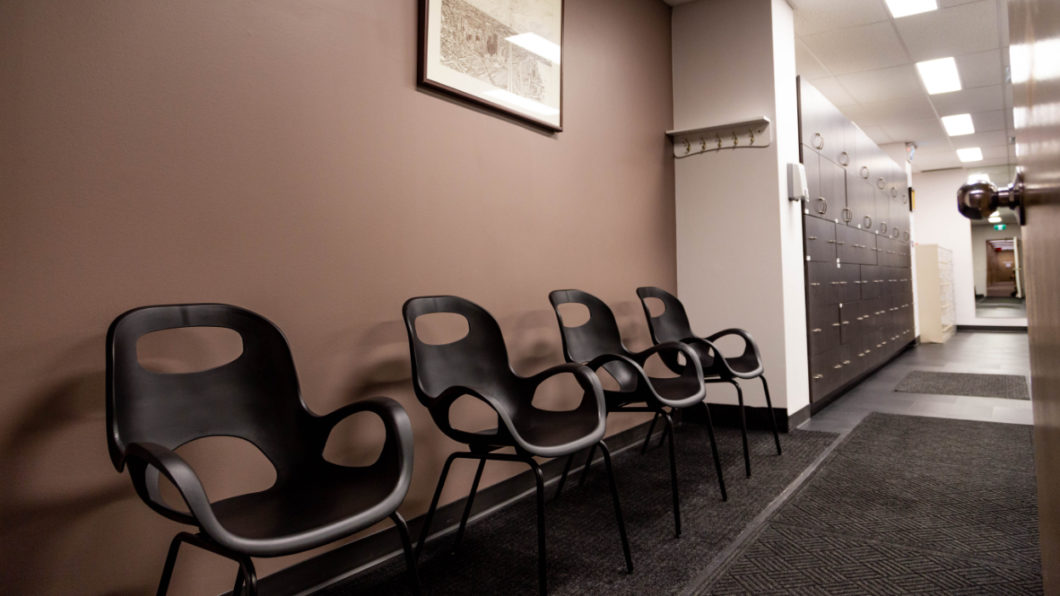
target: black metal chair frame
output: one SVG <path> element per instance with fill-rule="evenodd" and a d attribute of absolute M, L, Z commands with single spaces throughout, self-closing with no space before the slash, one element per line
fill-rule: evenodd
<path fill-rule="evenodd" d="M 652 424 L 660 417 L 664 419 L 666 435 L 669 439 L 669 456 L 675 535 L 681 536 L 681 523 L 672 412 L 701 405 L 706 413 L 706 425 L 720 492 L 723 502 L 727 497 L 717 445 L 705 396 L 702 365 L 695 352 L 688 346 L 679 342 L 660 343 L 639 352 L 632 352 L 623 344 L 617 322 L 611 309 L 597 297 L 579 290 L 554 290 L 549 296 L 559 324 L 565 357 L 570 362 L 581 362 L 596 372 L 603 368 L 619 385 L 618 391 L 603 390 L 608 412 L 654 412 Z M 675 360 L 682 355 L 688 364 L 676 379 L 650 377 L 643 368 L 651 356 L 664 354 Z M 590 319 L 577 326 L 565 324 L 559 308 L 565 304 L 581 304 L 588 309 Z M 573 453 L 567 460 L 556 491 L 557 498 L 566 480 L 573 458 Z M 590 447 L 589 454 L 580 480 L 584 482 L 594 454 L 594 447 Z"/>
<path fill-rule="evenodd" d="M 339 540 L 389 517 L 394 522 L 401 539 L 411 586 L 418 594 L 419 584 L 407 525 L 397 510 L 411 483 L 413 429 L 406 413 L 394 400 L 378 397 L 349 404 L 321 417 L 310 412 L 301 398 L 291 353 L 283 334 L 270 321 L 250 311 L 226 304 L 177 304 L 136 308 L 117 317 L 108 330 L 106 375 L 108 446 L 113 465 L 120 472 L 127 466 L 137 494 L 152 509 L 169 519 L 198 527 L 198 532 L 179 532 L 171 542 L 156 593 L 166 594 L 181 544 L 190 544 L 235 561 L 239 566 L 232 594 L 256 594 L 258 582 L 252 557 L 274 557 L 301 552 Z M 248 440 L 266 456 L 276 471 L 276 482 L 268 489 L 211 502 L 193 468 L 174 450 L 191 441 L 208 436 L 232 436 Z M 243 351 L 234 361 L 201 372 L 171 374 L 149 371 L 138 364 L 137 339 L 151 332 L 186 327 L 221 327 L 238 332 L 243 342 Z M 375 463 L 362 467 L 342 466 L 325 461 L 323 451 L 334 425 L 357 412 L 371 412 L 382 420 L 386 433 L 385 445 Z M 189 511 L 174 509 L 163 498 L 158 487 L 162 476 L 175 486 Z M 371 487 L 378 492 L 352 506 L 361 487 Z M 254 531 L 266 523 L 276 531 L 270 535 Z M 317 519 L 301 522 L 299 513 L 312 513 Z"/>
<path fill-rule="evenodd" d="M 534 457 L 556 458 L 568 455 L 595 444 L 603 453 L 627 571 L 632 573 L 633 565 L 609 451 L 603 440 L 606 413 L 600 381 L 588 367 L 575 364 L 558 365 L 529 377 L 521 377 L 512 371 L 499 325 L 487 311 L 473 302 L 454 296 L 425 296 L 408 299 L 402 308 L 409 339 L 414 390 L 421 403 L 427 408 L 439 429 L 449 437 L 468 446 L 468 452 L 453 452 L 447 457 L 428 510 L 414 554 L 417 559 L 429 537 L 430 529 L 447 476 L 455 459 L 471 459 L 479 462 L 459 524 L 454 549 L 462 540 L 486 461 L 517 461 L 527 464 L 535 475 L 538 545 L 538 582 L 540 594 L 547 593 L 547 566 L 545 536 L 545 498 L 543 472 Z M 534 408 L 531 403 L 536 388 L 548 378 L 565 373 L 573 375 L 584 393 L 577 409 L 567 412 L 548 412 Z M 452 313 L 464 317 L 468 324 L 468 335 L 451 343 L 438 345 L 426 343 L 417 334 L 416 319 L 433 313 Z M 461 396 L 470 396 L 488 405 L 497 415 L 497 428 L 471 433 L 454 428 L 449 421 L 449 408 Z M 576 419 L 589 425 L 587 432 L 566 433 L 563 419 Z M 525 420 L 551 414 L 554 424 L 535 424 L 533 432 L 524 425 Z M 545 441 L 537 433 L 557 433 L 568 438 L 559 442 Z M 495 452 L 503 448 L 514 448 L 513 454 Z"/>
<path fill-rule="evenodd" d="M 748 442 L 745 402 L 739 380 L 758 378 L 762 384 L 777 454 L 782 454 L 777 423 L 773 411 L 769 389 L 764 373 L 764 367 L 758 347 L 749 333 L 742 329 L 732 328 L 722 330 L 706 337 L 699 337 L 692 331 L 685 309 L 679 299 L 668 292 L 656 287 L 639 287 L 637 291 L 648 323 L 653 342 L 679 341 L 693 347 L 702 363 L 705 383 L 729 383 L 735 388 L 739 406 L 743 451 L 746 476 L 751 477 L 751 467 Z M 713 343 L 730 336 L 740 337 L 744 343 L 743 353 L 737 357 L 726 357 Z M 659 316 L 653 316 L 647 302 L 649 298 L 660 299 L 665 309 Z M 680 365 L 671 359 L 667 363 L 673 370 L 679 370 Z M 645 444 L 650 438 L 655 422 L 653 418 Z"/>

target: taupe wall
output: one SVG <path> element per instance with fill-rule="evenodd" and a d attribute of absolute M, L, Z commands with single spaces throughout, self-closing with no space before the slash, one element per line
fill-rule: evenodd
<path fill-rule="evenodd" d="M 649 340 L 633 290 L 639 284 L 675 287 L 673 166 L 663 131 L 671 127 L 670 9 L 659 0 L 567 0 L 564 54 L 564 132 L 550 136 L 415 89 L 417 0 L 87 1 L 10 0 L 0 5 L 0 280 L 0 445 L 3 593 L 144 593 L 153 589 L 174 524 L 162 521 L 136 499 L 126 476 L 117 474 L 107 460 L 104 430 L 104 333 L 109 322 L 125 309 L 149 303 L 221 301 L 244 305 L 272 319 L 286 332 L 295 355 L 307 404 L 319 413 L 368 395 L 387 394 L 403 402 L 412 417 L 417 441 L 415 478 L 402 512 L 411 518 L 424 511 L 443 458 L 455 446 L 439 435 L 411 391 L 400 304 L 411 295 L 454 292 L 477 301 L 498 316 L 518 371 L 525 373 L 562 361 L 558 332 L 546 299 L 549 289 L 574 286 L 593 292 L 615 307 L 630 345 L 645 346 Z M 209 555 L 181 555 L 175 593 L 216 593 L 229 588 L 234 569 Z M 269 477 L 261 469 L 232 478 L 220 466 L 241 449 L 220 440 L 220 455 L 203 455 L 210 494 L 224 494 Z M 337 457 L 352 456 L 360 440 L 341 437 Z M 466 490 L 467 470 L 446 495 L 450 501 Z M 486 479 L 493 483 L 521 469 L 497 467 Z M 621 417 L 610 420 L 611 433 L 641 420 Z M 489 418 L 471 407 L 466 416 L 477 424 Z M 264 573 L 290 560 L 263 562 Z"/>

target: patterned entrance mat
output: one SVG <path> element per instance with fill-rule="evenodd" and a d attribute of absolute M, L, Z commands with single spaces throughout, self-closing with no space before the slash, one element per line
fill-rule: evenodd
<path fill-rule="evenodd" d="M 694 592 L 714 594 L 1042 594 L 1035 474 L 1030 426 L 872 413 L 856 427 L 797 492 L 765 523 L 764 528 Z"/>
<path fill-rule="evenodd" d="M 956 373 L 925 371 L 916 370 L 909 373 L 893 390 L 899 392 L 926 394 L 936 394 L 1002 398 L 1026 400 L 1030 399 L 1029 390 L 1026 378 L 1020 375 Z"/>

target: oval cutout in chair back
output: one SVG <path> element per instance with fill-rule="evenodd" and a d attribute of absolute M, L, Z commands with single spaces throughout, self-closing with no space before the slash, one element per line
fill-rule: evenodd
<path fill-rule="evenodd" d="M 557 305 L 556 309 L 560 316 L 563 326 L 571 328 L 582 326 L 590 320 L 590 312 L 587 306 L 580 303 L 570 302 Z"/>
<path fill-rule="evenodd" d="M 661 299 L 653 297 L 645 297 L 643 301 L 652 317 L 660 317 L 666 310 L 665 304 Z"/>
<path fill-rule="evenodd" d="M 243 352 L 244 348 L 242 338 L 239 333 L 232 329 L 220 327 L 184 327 L 151 332 L 140 337 L 137 342 L 137 359 L 140 366 L 147 370 L 158 373 L 177 374 L 200 372 L 220 367 L 235 361 Z"/>
<path fill-rule="evenodd" d="M 462 315 L 455 313 L 440 312 L 422 315 L 416 318 L 414 323 L 417 338 L 423 343 L 431 345 L 444 345 L 454 343 L 466 337 L 470 332 L 468 320 Z"/>

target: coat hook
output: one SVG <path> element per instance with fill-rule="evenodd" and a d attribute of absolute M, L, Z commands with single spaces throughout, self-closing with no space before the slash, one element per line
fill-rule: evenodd
<path fill-rule="evenodd" d="M 716 144 L 718 149 L 720 149 L 722 146 L 722 140 L 720 139 L 720 135 L 716 135 Z"/>
<path fill-rule="evenodd" d="M 733 145 L 734 147 L 738 146 L 738 138 L 736 132 L 734 131 L 732 135 L 733 141 Z"/>
<path fill-rule="evenodd" d="M 685 154 L 686 154 L 690 153 L 691 147 L 690 145 L 690 141 L 686 138 L 684 139 L 685 149 Z"/>
<path fill-rule="evenodd" d="M 753 130 L 749 131 L 749 135 L 750 139 L 749 144 L 752 145 L 754 144 L 755 136 L 755 132 L 756 131 Z"/>
<path fill-rule="evenodd" d="M 700 138 L 701 146 L 701 151 L 706 151 L 707 149 L 706 139 L 703 137 Z"/>

